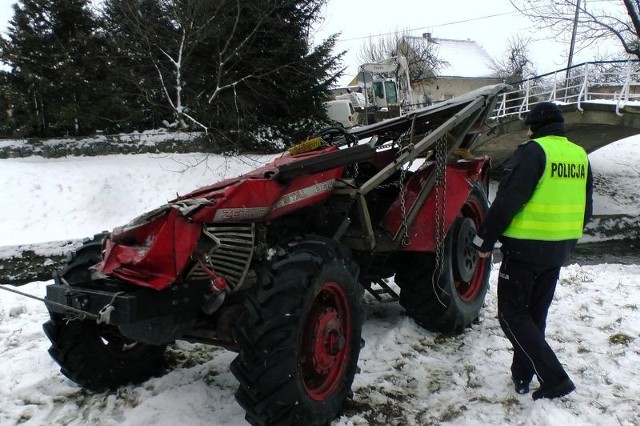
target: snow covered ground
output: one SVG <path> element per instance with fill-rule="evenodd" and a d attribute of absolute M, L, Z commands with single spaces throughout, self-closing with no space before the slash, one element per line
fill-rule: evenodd
<path fill-rule="evenodd" d="M 573 265 L 564 267 L 548 323 L 548 338 L 577 386 L 577 391 L 562 399 L 533 401 L 530 395 L 516 395 L 509 381 L 510 345 L 502 333 L 496 318 L 496 285 L 498 264 L 493 267 L 490 289 L 480 323 L 455 338 L 428 333 L 403 315 L 396 303 L 382 304 L 367 298 L 367 319 L 363 331 L 366 344 L 359 359 L 360 372 L 353 383 L 354 397 L 334 426 L 371 425 L 639 425 L 640 417 L 640 265 L 605 264 L 589 266 Z M 4 291 L 0 296 L 0 425 L 245 425 L 244 413 L 233 398 L 237 384 L 228 367 L 236 354 L 219 348 L 179 342 L 168 351 L 174 368 L 162 377 L 151 379 L 139 386 L 126 386 L 114 393 L 94 394 L 85 391 L 64 377 L 47 353 L 49 343 L 40 326 L 49 317 L 42 302 Z M 158 156 L 140 155 L 45 160 L 35 157 L 0 161 L 0 248 L 4 246 L 80 238 L 124 224 L 137 215 L 193 188 L 253 169 L 267 157 L 221 159 L 215 156 L 187 155 Z M 606 147 L 590 156 L 599 186 L 595 199 L 596 214 L 640 214 L 640 166 L 636 165 L 640 152 L 640 137 L 632 137 Z M 47 282 L 34 282 L 18 289 L 42 298 Z"/>

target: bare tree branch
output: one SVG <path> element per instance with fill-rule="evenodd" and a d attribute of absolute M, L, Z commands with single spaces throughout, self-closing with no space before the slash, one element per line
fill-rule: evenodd
<path fill-rule="evenodd" d="M 245 76 L 239 80 L 223 86 L 221 84 L 224 73 L 225 67 L 231 59 L 237 55 L 249 42 L 256 34 L 261 27 L 268 15 L 272 13 L 276 6 L 270 10 L 266 10 L 260 17 L 257 23 L 249 33 L 236 45 L 232 48 L 230 48 L 230 43 L 237 30 L 240 18 L 240 0 L 236 0 L 237 8 L 236 20 L 235 20 L 232 31 L 224 47 L 219 54 L 219 67 L 217 75 L 218 78 L 215 90 L 211 95 L 208 100 L 211 103 L 220 92 L 225 89 L 233 86 L 248 79 L 257 77 L 253 75 L 249 75 Z"/>
<path fill-rule="evenodd" d="M 575 21 L 575 13 L 579 0 L 510 0 L 512 5 L 524 15 L 528 17 L 542 29 L 550 30 L 555 38 L 565 39 L 575 24 L 577 24 L 577 40 L 584 48 L 598 43 L 605 39 L 610 40 L 616 40 L 626 53 L 640 58 L 640 45 L 639 41 L 640 29 L 640 0 L 624 0 L 620 2 L 601 2 L 595 3 L 583 0 L 578 9 L 579 20 Z"/>
<path fill-rule="evenodd" d="M 393 57 L 400 56 L 404 56 L 407 60 L 409 70 L 409 74 L 411 81 L 420 81 L 430 79 L 434 76 L 441 67 L 445 65 L 443 61 L 438 58 L 438 48 L 436 43 L 429 42 L 428 38 L 411 36 L 408 30 L 400 30 L 387 37 L 381 38 L 376 42 L 370 39 L 367 43 L 362 46 L 358 59 L 363 63 L 370 62 L 376 62 Z"/>
<path fill-rule="evenodd" d="M 535 74 L 534 66 L 530 58 L 530 54 L 528 49 L 531 39 L 518 36 L 514 36 L 509 39 L 507 49 L 503 57 L 495 61 L 497 66 L 495 70 L 505 81 L 510 84 L 524 79 L 529 74 Z"/>

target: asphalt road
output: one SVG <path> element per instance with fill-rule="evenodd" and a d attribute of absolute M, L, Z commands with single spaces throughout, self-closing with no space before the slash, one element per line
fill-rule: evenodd
<path fill-rule="evenodd" d="M 627 240 L 612 240 L 604 242 L 580 244 L 575 248 L 567 262 L 568 264 L 577 263 L 581 265 L 588 265 L 610 263 L 628 264 L 640 264 L 640 240 L 633 239 Z"/>
<path fill-rule="evenodd" d="M 565 265 L 574 264 L 576 263 L 582 265 L 613 264 L 615 263 L 628 265 L 635 264 L 640 264 L 640 240 L 636 239 L 626 239 L 624 240 L 611 240 L 603 242 L 589 243 L 578 244 L 571 254 Z M 493 262 L 498 263 L 502 261 L 502 255 L 497 248 L 493 254 Z"/>

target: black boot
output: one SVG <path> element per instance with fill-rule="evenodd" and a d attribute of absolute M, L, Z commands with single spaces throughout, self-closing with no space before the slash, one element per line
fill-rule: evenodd
<path fill-rule="evenodd" d="M 564 396 L 574 391 L 575 387 L 574 383 L 568 378 L 563 381 L 554 385 L 541 385 L 539 389 L 532 393 L 533 400 L 537 400 L 543 398 L 552 399 Z"/>
<path fill-rule="evenodd" d="M 529 392 L 530 388 L 529 389 L 530 381 L 527 380 L 512 378 L 512 379 L 516 393 L 521 394 L 525 394 Z"/>

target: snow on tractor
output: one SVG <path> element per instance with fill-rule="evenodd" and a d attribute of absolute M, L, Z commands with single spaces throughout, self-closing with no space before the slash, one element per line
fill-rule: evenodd
<path fill-rule="evenodd" d="M 66 265 L 54 275 L 54 283 L 47 286 L 46 302 L 51 318 L 43 327 L 51 343 L 49 352 L 65 376 L 89 390 L 102 391 L 145 380 L 164 371 L 166 346 L 177 340 L 218 345 L 238 353 L 230 368 L 239 383 L 235 398 L 246 411 L 246 420 L 253 425 L 326 425 L 337 416 L 351 389 L 362 343 L 363 297 L 367 290 L 378 300 L 397 299 L 409 316 L 426 329 L 443 333 L 460 333 L 478 317 L 488 287 L 489 261 L 478 258 L 470 243 L 488 208 L 489 157 L 473 157 L 470 152 L 505 85 L 494 85 L 378 124 L 350 129 L 328 128 L 258 170 L 183 195 L 111 232 L 95 235 L 69 256 Z M 387 280 L 395 276 L 395 287 Z"/>

